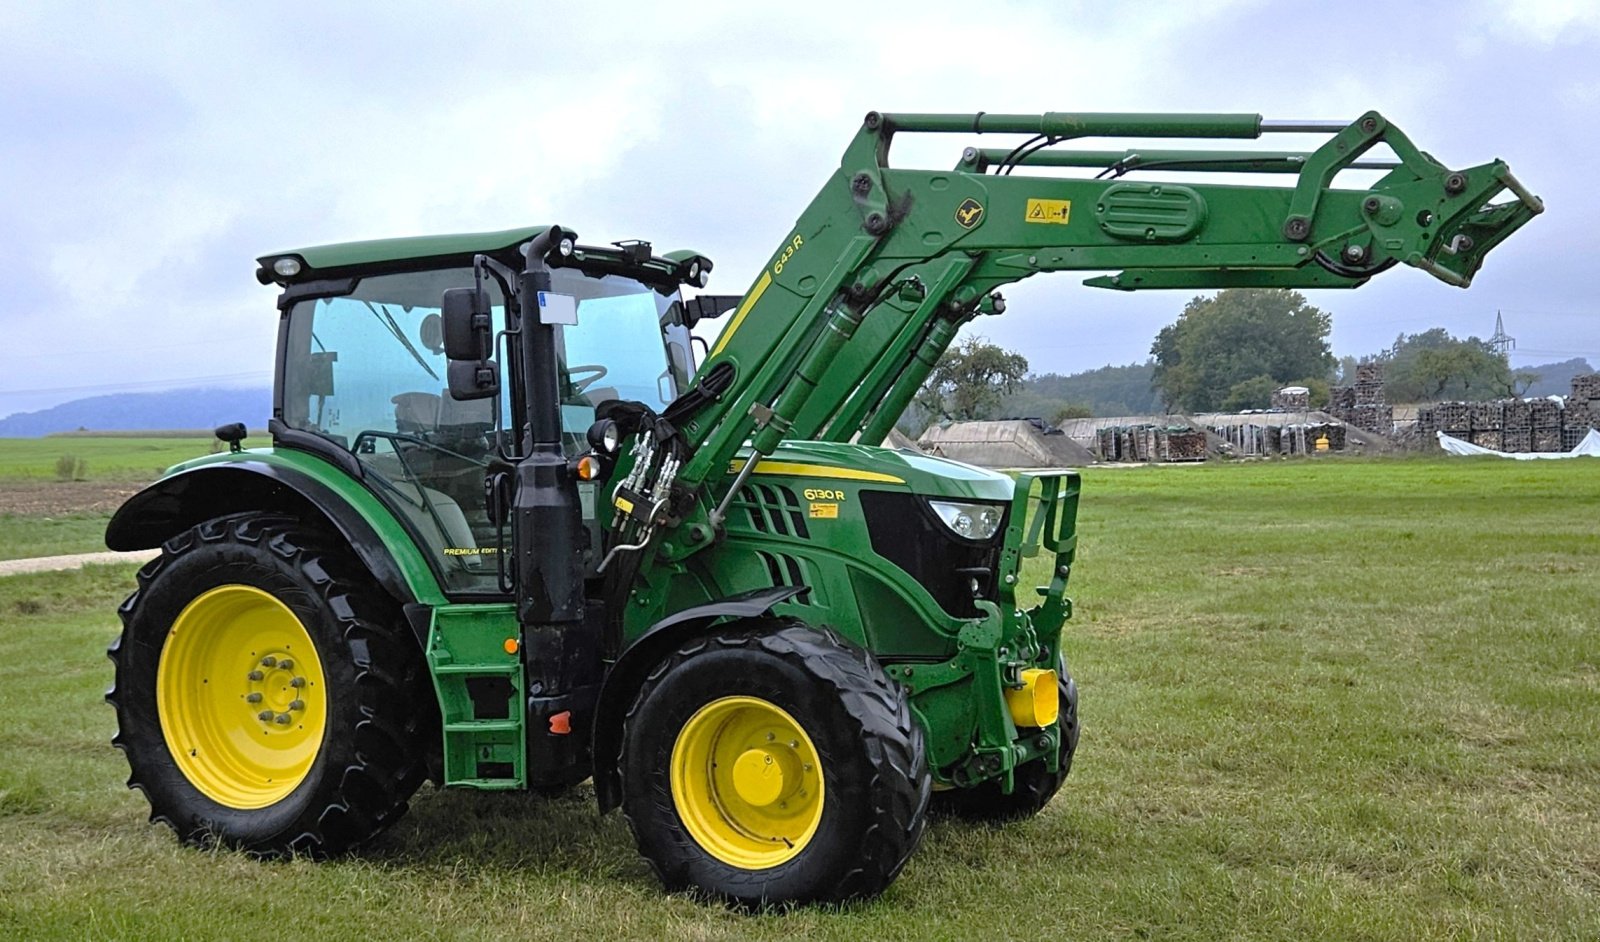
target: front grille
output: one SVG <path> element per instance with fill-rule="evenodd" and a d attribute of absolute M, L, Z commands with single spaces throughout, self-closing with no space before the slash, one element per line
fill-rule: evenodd
<path fill-rule="evenodd" d="M 796 604 L 807 605 L 812 604 L 811 593 L 807 578 L 807 567 L 803 561 L 787 554 L 757 551 L 756 555 L 763 563 L 774 587 L 796 586 L 803 590 L 791 600 Z"/>
<path fill-rule="evenodd" d="M 750 528 L 759 533 L 809 539 L 809 533 L 800 502 L 792 489 L 782 485 L 748 484 L 739 491 L 733 508 L 744 511 Z"/>
<path fill-rule="evenodd" d="M 990 540 L 981 542 L 961 539 L 939 520 L 923 498 L 909 494 L 863 490 L 860 499 L 874 551 L 907 572 L 929 592 L 944 611 L 959 618 L 980 617 L 980 613 L 973 603 L 972 579 L 978 579 L 978 597 L 992 602 L 998 600 L 997 571 L 1010 510 L 1009 505 L 1005 506 L 1000 527 Z"/>

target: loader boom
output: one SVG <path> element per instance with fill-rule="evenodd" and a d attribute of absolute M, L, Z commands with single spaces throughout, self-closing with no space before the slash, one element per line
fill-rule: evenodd
<path fill-rule="evenodd" d="M 698 392 L 673 415 L 691 453 L 676 476 L 677 485 L 696 494 L 712 528 L 756 461 L 785 439 L 880 442 L 961 326 L 976 315 L 1005 309 L 996 288 L 1041 272 L 1104 271 L 1086 284 L 1122 290 L 1246 287 L 1351 288 L 1402 262 L 1458 287 L 1469 284 L 1488 250 L 1544 209 L 1499 160 L 1456 172 L 1424 153 L 1376 111 L 1349 122 L 1269 121 L 1252 114 L 1151 114 L 927 115 L 870 113 L 833 174 L 743 297 L 697 375 Z M 1053 151 L 1055 144 L 1085 138 L 1257 138 L 1266 133 L 1328 134 L 1327 141 L 1311 152 L 1203 150 Z M 893 137 L 907 132 L 1030 135 L 1012 149 L 965 148 L 952 170 L 891 168 L 888 158 Z M 1151 181 L 1126 176 L 1144 170 L 1297 176 L 1293 186 Z M 1335 189 L 1334 176 L 1347 169 L 1384 171 L 1367 190 Z M 1025 173 L 1039 167 L 1101 167 L 1093 180 Z M 1366 156 L 1377 145 L 1387 145 L 1395 160 Z"/>

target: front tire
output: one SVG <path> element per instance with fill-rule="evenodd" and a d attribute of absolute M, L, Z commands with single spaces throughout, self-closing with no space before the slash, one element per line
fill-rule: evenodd
<path fill-rule="evenodd" d="M 363 567 L 324 535 L 283 516 L 248 513 L 209 520 L 165 542 L 161 554 L 138 573 L 139 587 L 120 608 L 124 629 L 108 653 L 115 665 L 115 684 L 105 697 L 117 711 L 119 731 L 113 740 L 132 768 L 128 785 L 143 792 L 151 804 L 151 820 L 166 823 L 186 843 L 216 842 L 258 854 L 330 855 L 362 845 L 400 817 L 425 774 L 424 748 L 432 707 L 425 668 L 395 603 L 375 587 Z"/>
<path fill-rule="evenodd" d="M 871 657 L 835 636 L 792 620 L 764 619 L 732 625 L 684 645 L 651 671 L 626 718 L 621 761 L 624 779 L 623 809 L 641 851 L 669 890 L 692 888 L 744 905 L 834 901 L 875 896 L 894 880 L 922 837 L 931 785 L 922 731 L 913 717 L 905 691 L 886 676 Z"/>

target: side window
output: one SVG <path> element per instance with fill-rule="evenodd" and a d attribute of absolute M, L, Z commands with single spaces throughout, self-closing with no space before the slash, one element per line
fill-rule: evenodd
<path fill-rule="evenodd" d="M 497 592 L 496 530 L 487 519 L 482 494 L 484 471 L 492 454 L 494 403 L 489 400 L 458 402 L 449 396 L 439 306 L 444 289 L 473 283 L 470 269 L 366 278 L 350 296 L 306 300 L 295 306 L 284 370 L 284 421 L 319 435 L 354 453 L 378 496 L 412 526 L 452 592 Z M 494 306 L 496 331 L 503 325 L 503 305 Z M 508 385 L 501 404 L 503 417 L 510 410 Z"/>

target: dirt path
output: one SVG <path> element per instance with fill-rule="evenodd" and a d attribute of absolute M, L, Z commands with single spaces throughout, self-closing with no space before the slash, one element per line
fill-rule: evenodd
<path fill-rule="evenodd" d="M 129 552 L 100 552 L 0 561 L 0 577 L 19 574 L 76 569 L 88 564 L 143 563 L 159 554 L 158 549 Z"/>

